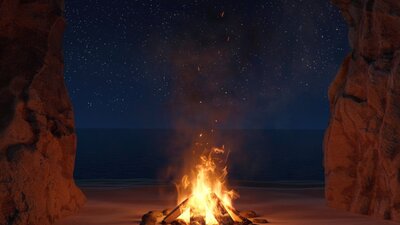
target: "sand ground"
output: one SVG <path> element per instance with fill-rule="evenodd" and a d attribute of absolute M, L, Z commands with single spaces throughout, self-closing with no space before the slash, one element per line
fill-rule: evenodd
<path fill-rule="evenodd" d="M 393 225 L 398 223 L 370 218 L 370 217 L 357 215 L 328 208 L 325 204 L 322 188 L 294 188 L 236 187 L 235 189 L 239 191 L 240 198 L 235 201 L 234 206 L 239 210 L 253 210 L 263 217 L 269 220 L 270 224 L 291 225 Z M 161 210 L 174 207 L 176 202 L 176 196 L 174 187 L 169 185 L 149 185 L 119 185 L 87 186 L 82 188 L 88 199 L 87 203 L 84 207 L 78 214 L 69 217 L 58 222 L 57 225 L 125 225 L 138 224 L 142 215 L 151 210 Z"/>

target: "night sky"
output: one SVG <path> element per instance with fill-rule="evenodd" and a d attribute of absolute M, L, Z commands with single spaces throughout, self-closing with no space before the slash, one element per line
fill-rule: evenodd
<path fill-rule="evenodd" d="M 67 0 L 66 5 L 67 28 L 65 36 L 65 78 L 73 103 L 78 128 L 168 128 L 214 126 L 225 128 L 306 129 L 324 129 L 327 125 L 329 113 L 327 94 L 327 89 L 344 57 L 349 51 L 347 36 L 347 27 L 337 8 L 331 5 L 329 0 L 286 0 L 242 1 L 150 0 L 137 1 L 131 0 Z"/>

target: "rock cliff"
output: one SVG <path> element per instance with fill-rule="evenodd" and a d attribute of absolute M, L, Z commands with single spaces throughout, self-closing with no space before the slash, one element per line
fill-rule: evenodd
<path fill-rule="evenodd" d="M 331 116 L 329 126 L 326 132 L 324 146 L 325 155 L 326 197 L 329 205 L 333 207 L 385 219 L 400 221 L 400 74 L 400 0 L 334 0 L 333 2 L 340 8 L 349 26 L 349 39 L 352 52 L 347 56 L 329 90 L 329 98 L 331 110 Z"/>
<path fill-rule="evenodd" d="M 84 203 L 85 198 L 74 182 L 73 175 L 76 146 L 76 139 L 72 106 L 63 80 L 63 66 L 62 43 L 65 21 L 63 17 L 63 0 L 0 0 L 0 175 L 0 224 L 15 225 L 47 225 L 62 217 L 74 212 Z"/>

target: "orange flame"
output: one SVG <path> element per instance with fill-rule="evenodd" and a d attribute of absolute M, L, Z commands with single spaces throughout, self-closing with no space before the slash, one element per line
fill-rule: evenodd
<path fill-rule="evenodd" d="M 219 214 L 218 207 L 218 200 L 214 199 L 214 194 L 218 197 L 227 210 L 229 214 L 232 214 L 228 208 L 232 208 L 232 200 L 239 195 L 232 190 L 228 190 L 225 185 L 225 180 L 227 173 L 227 168 L 223 159 L 222 161 L 220 157 L 225 155 L 225 151 L 224 147 L 220 148 L 214 147 L 206 153 L 200 156 L 199 162 L 195 167 L 190 176 L 184 175 L 181 181 L 181 184 L 177 186 L 179 194 L 185 191 L 189 194 L 184 195 L 180 194 L 178 197 L 178 204 L 189 197 L 189 201 L 184 211 L 178 218 L 189 224 L 190 218 L 199 216 L 205 219 L 205 225 L 212 225 L 219 224 L 215 216 Z M 221 161 L 224 165 L 221 167 Z"/>

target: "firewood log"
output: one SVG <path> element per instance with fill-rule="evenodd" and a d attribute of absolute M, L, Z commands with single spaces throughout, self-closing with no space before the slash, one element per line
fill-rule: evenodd
<path fill-rule="evenodd" d="M 166 216 L 162 222 L 163 223 L 169 224 L 173 222 L 175 220 L 187 209 L 187 205 L 189 201 L 189 198 L 187 198 L 174 209 Z"/>

